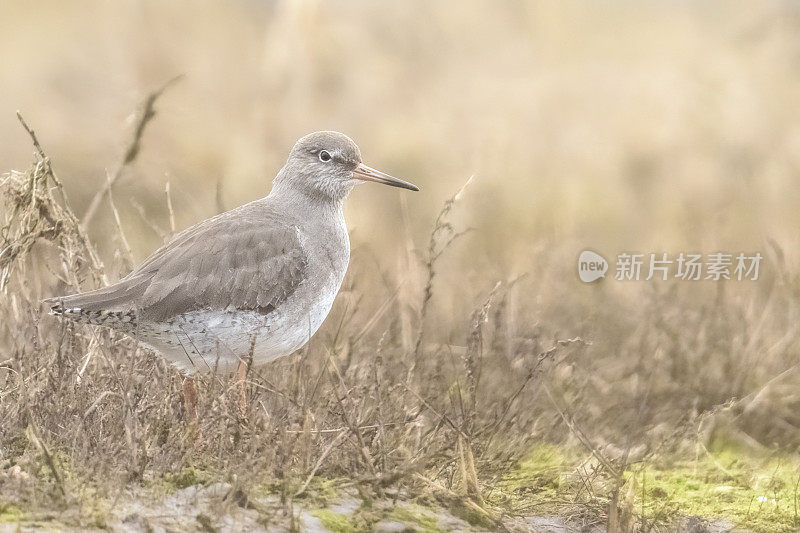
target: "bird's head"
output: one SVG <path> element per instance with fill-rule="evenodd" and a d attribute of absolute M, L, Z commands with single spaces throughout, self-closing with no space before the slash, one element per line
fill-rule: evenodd
<path fill-rule="evenodd" d="M 354 141 L 344 134 L 332 131 L 321 131 L 306 135 L 297 141 L 290 153 L 286 165 L 275 181 L 335 200 L 340 200 L 347 196 L 354 186 L 360 182 L 371 181 L 415 191 L 420 190 L 417 186 L 369 167 L 362 162 L 361 153 Z"/>

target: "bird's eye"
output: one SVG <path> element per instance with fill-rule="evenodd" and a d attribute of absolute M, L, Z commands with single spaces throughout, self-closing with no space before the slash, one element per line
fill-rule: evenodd
<path fill-rule="evenodd" d="M 332 158 L 331 154 L 327 151 L 323 150 L 321 150 L 318 155 L 320 161 L 325 162 L 329 162 L 333 159 Z"/>

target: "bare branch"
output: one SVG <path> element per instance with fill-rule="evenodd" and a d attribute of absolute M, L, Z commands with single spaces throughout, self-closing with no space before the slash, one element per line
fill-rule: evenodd
<path fill-rule="evenodd" d="M 135 126 L 132 138 L 124 153 L 121 161 L 117 169 L 101 190 L 95 195 L 85 213 L 82 220 L 83 227 L 86 228 L 94 217 L 103 199 L 120 178 L 124 169 L 132 163 L 138 155 L 141 145 L 141 140 L 147 125 L 155 116 L 155 102 L 167 88 L 182 78 L 182 74 L 171 79 L 160 88 L 148 95 L 144 102 L 142 111 Z"/>

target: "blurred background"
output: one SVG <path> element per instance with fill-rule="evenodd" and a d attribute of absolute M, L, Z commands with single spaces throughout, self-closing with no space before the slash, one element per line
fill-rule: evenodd
<path fill-rule="evenodd" d="M 800 7 L 796 2 L 396 2 L 287 0 L 283 1 L 4 1 L 0 9 L 0 169 L 26 169 L 33 162 L 31 141 L 14 116 L 18 109 L 37 133 L 79 216 L 118 166 L 145 96 L 179 74 L 184 76 L 164 91 L 143 137 L 141 153 L 114 187 L 114 198 L 137 263 L 163 241 L 156 228 L 170 228 L 164 187 L 169 182 L 177 229 L 265 195 L 295 140 L 308 132 L 330 128 L 350 135 L 360 146 L 366 163 L 422 187 L 416 194 L 370 185 L 357 188 L 346 204 L 354 258 L 333 317 L 356 313 L 350 327 L 357 333 L 387 300 L 390 309 L 368 333 L 376 339 L 391 321 L 403 355 L 413 346 L 421 313 L 426 346 L 464 346 L 472 315 L 497 283 L 520 279 L 492 319 L 497 327 L 485 359 L 500 373 L 485 384 L 500 387 L 525 358 L 561 339 L 579 336 L 592 344 L 554 370 L 550 383 L 581 423 L 595 430 L 594 443 L 662 442 L 666 430 L 739 399 L 732 437 L 755 447 L 800 445 L 796 364 L 800 349 L 797 264 L 800 259 Z M 704 282 L 662 281 L 580 283 L 576 273 L 577 254 L 589 247 L 612 261 L 619 252 L 760 252 L 765 258 L 758 281 Z M 448 217 L 456 231 L 468 230 L 439 259 L 428 309 L 422 314 L 430 235 L 439 210 L 474 175 Z M 122 276 L 118 234 L 106 201 L 88 229 L 106 263 Z M 522 419 L 549 403 L 539 390 L 525 401 L 520 427 L 569 440 L 569 433 L 556 412 L 527 427 Z M 331 318 L 321 336 L 330 339 L 341 319 Z"/>
<path fill-rule="evenodd" d="M 474 228 L 467 268 L 506 276 L 534 269 L 534 251 L 573 239 L 611 255 L 623 250 L 664 251 L 759 249 L 767 235 L 791 248 L 796 247 L 800 189 L 794 186 L 800 158 L 800 34 L 800 10 L 793 2 L 495 3 L 404 3 L 286 1 L 184 2 L 133 1 L 69 2 L 4 2 L 0 19 L 0 103 L 0 167 L 22 169 L 32 160 L 30 142 L 13 113 L 20 109 L 55 162 L 79 215 L 116 165 L 130 136 L 133 115 L 147 94 L 178 74 L 186 76 L 162 95 L 136 165 L 118 185 L 119 207 L 138 261 L 152 249 L 153 239 L 130 202 L 135 201 L 163 224 L 164 184 L 170 180 L 179 228 L 215 213 L 218 183 L 225 209 L 264 195 L 295 139 L 313 130 L 338 129 L 358 141 L 367 163 L 420 184 L 424 192 L 411 196 L 374 187 L 360 187 L 347 207 L 355 244 L 368 245 L 387 265 L 405 238 L 422 244 L 440 204 L 474 173 L 476 181 L 465 201 L 464 224 Z"/>

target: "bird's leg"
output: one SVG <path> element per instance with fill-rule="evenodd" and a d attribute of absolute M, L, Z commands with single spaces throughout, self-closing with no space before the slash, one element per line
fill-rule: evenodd
<path fill-rule="evenodd" d="M 249 370 L 253 360 L 256 339 L 254 336 L 251 340 L 250 350 L 246 359 L 240 359 L 237 369 L 237 373 L 240 389 L 240 411 L 243 418 L 246 418 L 247 409 L 246 386 L 246 381 Z"/>
<path fill-rule="evenodd" d="M 184 405 L 186 410 L 187 416 L 190 422 L 196 421 L 197 417 L 197 395 L 193 378 L 190 376 L 185 376 L 182 383 L 182 389 L 184 401 Z"/>

